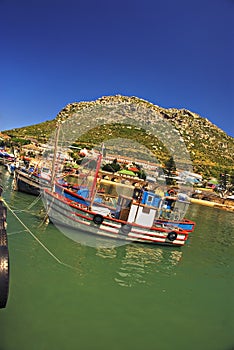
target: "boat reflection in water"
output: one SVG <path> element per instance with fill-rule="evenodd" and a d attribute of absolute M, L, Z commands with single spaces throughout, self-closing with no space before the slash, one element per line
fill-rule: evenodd
<path fill-rule="evenodd" d="M 151 284 L 150 274 L 160 273 L 164 275 L 170 274 L 174 271 L 174 267 L 181 261 L 183 252 L 178 249 L 168 249 L 165 247 L 149 247 L 130 244 L 120 248 L 97 248 L 96 255 L 105 259 L 112 259 L 119 258 L 121 262 L 116 273 L 114 280 L 117 284 L 123 287 L 132 287 L 139 284 Z"/>

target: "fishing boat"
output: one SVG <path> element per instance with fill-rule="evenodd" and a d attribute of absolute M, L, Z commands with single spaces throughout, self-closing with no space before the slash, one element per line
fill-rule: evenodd
<path fill-rule="evenodd" d="M 16 190 L 33 195 L 38 196 L 40 195 L 41 191 L 44 187 L 50 187 L 50 176 L 48 173 L 49 169 L 45 168 L 41 168 L 40 172 L 36 171 L 35 172 L 33 168 L 30 172 L 30 169 L 26 170 L 25 168 L 18 168 L 14 170 L 14 175 L 13 188 Z"/>
<path fill-rule="evenodd" d="M 43 190 L 43 197 L 49 218 L 54 224 L 64 226 L 76 231 L 84 231 L 95 235 L 99 237 L 108 237 L 125 241 L 156 244 L 160 244 L 174 246 L 183 246 L 187 240 L 189 235 L 188 231 L 177 226 L 170 224 L 169 220 L 165 218 L 160 219 L 164 209 L 162 206 L 163 201 L 160 196 L 142 188 L 131 188 L 133 193 L 129 194 L 130 188 L 119 185 L 117 197 L 103 191 L 101 187 L 101 180 L 98 176 L 102 158 L 102 154 L 98 153 L 92 156 L 92 158 L 87 158 L 86 163 L 88 166 L 84 172 L 80 171 L 79 176 L 80 181 L 78 190 L 75 191 L 65 187 L 55 181 L 52 189 L 47 188 Z M 174 211 L 179 208 L 174 204 Z M 90 164 L 94 165 L 93 169 Z"/>
<path fill-rule="evenodd" d="M 4 164 L 6 165 L 5 166 L 10 175 L 14 175 L 15 170 L 16 168 L 16 164 L 13 162 L 8 162 Z"/>
<path fill-rule="evenodd" d="M 0 152 L 0 159 L 5 161 L 9 161 L 11 162 L 13 161 L 15 157 L 14 154 L 6 152 L 5 150 L 1 149 Z"/>
<path fill-rule="evenodd" d="M 187 195 L 181 194 L 170 196 L 164 196 L 162 197 L 150 191 L 144 191 L 144 195 L 141 191 L 141 204 L 148 206 L 152 206 L 158 208 L 157 214 L 154 221 L 158 226 L 167 227 L 177 227 L 187 231 L 188 232 L 193 232 L 195 228 L 196 223 L 195 222 L 184 217 L 187 211 L 190 204 L 190 200 Z M 55 183 L 55 191 L 60 194 L 73 201 L 79 201 L 78 197 L 82 201 L 80 197 L 77 193 L 83 194 L 85 193 L 85 189 L 79 191 L 79 185 L 73 185 L 68 182 L 64 182 L 64 180 Z M 118 187 L 124 185 L 117 184 L 107 180 L 100 180 L 99 185 L 102 189 L 106 184 L 107 192 L 109 192 L 108 185 L 111 187 Z M 114 199 L 118 197 L 116 193 L 115 195 L 109 195 L 108 202 L 109 206 L 111 201 L 113 203 Z M 98 196 L 107 198 L 108 196 L 103 190 L 98 190 Z M 139 189 L 135 189 L 132 187 L 133 191 L 139 191 Z M 101 202 L 103 201 L 100 197 L 99 200 Z M 131 188 L 130 185 L 126 187 Z"/>

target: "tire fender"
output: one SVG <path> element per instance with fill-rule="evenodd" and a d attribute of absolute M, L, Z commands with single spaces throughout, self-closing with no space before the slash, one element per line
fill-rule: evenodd
<path fill-rule="evenodd" d="M 127 234 L 131 231 L 132 226 L 128 224 L 124 224 L 123 226 L 122 224 L 121 231 L 122 233 Z"/>
<path fill-rule="evenodd" d="M 102 215 L 98 214 L 95 214 L 93 217 L 93 222 L 98 225 L 101 225 L 104 219 Z"/>
<path fill-rule="evenodd" d="M 177 236 L 177 233 L 174 231 L 170 231 L 172 232 L 169 232 L 167 237 L 169 241 L 173 241 L 176 240 Z"/>
<path fill-rule="evenodd" d="M 5 308 L 7 303 L 8 298 L 9 286 L 9 255 L 7 246 L 0 246 L 0 308 Z"/>
<path fill-rule="evenodd" d="M 5 228 L 0 228 L 0 246 L 7 246 L 8 241 L 7 238 L 7 234 Z"/>

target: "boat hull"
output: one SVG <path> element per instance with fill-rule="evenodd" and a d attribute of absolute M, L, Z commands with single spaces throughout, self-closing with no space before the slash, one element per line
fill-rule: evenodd
<path fill-rule="evenodd" d="M 94 234 L 98 237 L 113 238 L 121 241 L 147 243 L 175 246 L 183 246 L 188 238 L 188 233 L 180 229 L 173 228 L 153 227 L 147 227 L 119 220 L 107 215 L 101 215 L 97 210 L 96 212 L 89 210 L 83 206 L 68 200 L 62 196 L 56 193 L 54 193 L 48 190 L 43 190 L 43 199 L 47 208 L 48 215 L 53 223 L 59 225 L 64 226 L 72 230 L 77 232 L 77 236 L 82 230 L 88 233 Z"/>
<path fill-rule="evenodd" d="M 180 228 L 188 232 L 193 232 L 195 228 L 195 222 L 191 221 L 192 220 L 185 219 L 181 221 L 173 221 L 169 220 L 157 219 L 156 223 L 159 224 L 160 224 L 166 227 L 171 227 Z"/>
<path fill-rule="evenodd" d="M 178 220 L 166 219 L 162 218 L 158 218 L 155 220 L 155 224 L 159 226 L 166 227 L 170 227 L 178 228 L 184 230 L 188 232 L 193 232 L 195 228 L 195 222 L 187 219 L 185 218 Z M 80 196 L 67 188 L 63 187 L 59 184 L 57 184 L 59 183 L 55 184 L 55 192 L 61 195 L 67 199 L 69 200 L 69 199 L 78 203 L 82 204 L 82 203 L 87 205 L 87 199 L 85 199 Z"/>
<path fill-rule="evenodd" d="M 44 187 L 49 187 L 49 183 L 41 181 L 40 178 L 34 177 L 29 174 L 19 170 L 15 170 L 15 175 L 14 179 L 15 187 L 18 191 L 37 196 L 39 196 L 41 191 Z"/>

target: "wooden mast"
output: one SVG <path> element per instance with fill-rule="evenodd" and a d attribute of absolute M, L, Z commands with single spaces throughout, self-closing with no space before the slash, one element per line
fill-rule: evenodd
<path fill-rule="evenodd" d="M 102 154 L 99 154 L 97 159 L 96 172 L 95 170 L 94 180 L 92 184 L 91 190 L 90 193 L 90 208 L 91 208 L 95 198 L 96 188 L 98 175 L 101 165 L 102 158 Z"/>
<path fill-rule="evenodd" d="M 55 168 L 57 155 L 58 146 L 58 142 L 59 136 L 61 125 L 61 120 L 58 120 L 56 131 L 55 138 L 55 142 L 53 158 L 52 164 L 51 181 L 51 191 L 54 191 L 55 180 L 56 170 Z"/>

